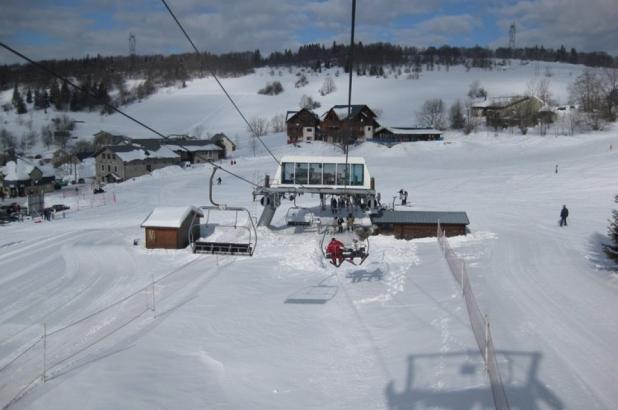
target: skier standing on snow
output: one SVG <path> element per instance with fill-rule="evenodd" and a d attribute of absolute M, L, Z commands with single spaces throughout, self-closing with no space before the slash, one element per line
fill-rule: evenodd
<path fill-rule="evenodd" d="M 218 177 L 217 180 L 217 184 L 220 185 L 222 181 L 221 177 Z"/>
<path fill-rule="evenodd" d="M 569 212 L 565 205 L 563 205 L 563 207 L 560 213 L 560 226 L 567 226 L 567 218 L 569 214 Z"/>

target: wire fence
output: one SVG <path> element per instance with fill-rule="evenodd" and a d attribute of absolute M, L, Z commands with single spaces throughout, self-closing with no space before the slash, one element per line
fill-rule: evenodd
<path fill-rule="evenodd" d="M 65 373 L 78 366 L 86 360 L 104 352 L 110 346 L 100 343 L 134 323 L 144 325 L 150 311 L 153 319 L 165 314 L 179 306 L 187 297 L 186 292 L 194 292 L 195 283 L 207 280 L 214 275 L 206 276 L 200 271 L 197 276 L 195 270 L 185 268 L 205 257 L 198 257 L 157 279 L 152 278 L 149 284 L 118 300 L 74 322 L 49 330 L 44 323 L 41 327 L 41 336 L 11 355 L 0 360 L 0 406 L 4 409 L 8 408 L 27 393 L 30 389 L 39 384 Z M 220 257 L 216 256 L 216 263 L 209 264 L 216 273 L 220 271 Z"/>
<path fill-rule="evenodd" d="M 490 383 L 494 405 L 497 410 L 509 410 L 510 408 L 503 382 L 497 362 L 496 352 L 491 334 L 490 324 L 486 315 L 484 315 L 480 309 L 472 289 L 465 262 L 463 259 L 457 256 L 450 246 L 446 236 L 446 231 L 438 224 L 438 229 L 437 236 L 439 244 L 449 266 L 451 273 L 461 288 L 473 333 L 480 351 L 483 356 Z"/>

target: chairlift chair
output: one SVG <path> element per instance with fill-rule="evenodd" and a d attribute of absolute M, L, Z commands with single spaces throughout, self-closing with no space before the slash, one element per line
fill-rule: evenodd
<path fill-rule="evenodd" d="M 248 209 L 241 207 L 231 207 L 215 203 L 212 197 L 213 181 L 214 176 L 218 167 L 213 164 L 213 171 L 210 178 L 210 188 L 209 199 L 213 206 L 202 206 L 200 207 L 204 212 L 206 219 L 205 223 L 199 224 L 195 223 L 195 215 L 189 230 L 189 241 L 192 246 L 193 253 L 252 256 L 257 245 L 257 230 L 253 218 Z M 221 215 L 225 213 L 234 213 L 234 223 L 220 221 L 216 224 L 210 220 L 216 214 Z M 235 233 L 234 235 L 222 238 L 217 237 L 212 233 L 222 230 Z M 239 215 L 247 215 L 247 223 L 243 224 L 239 224 Z M 239 230 L 245 232 L 241 239 L 237 239 Z M 203 230 L 212 231 L 206 236 L 202 236 Z"/>
<path fill-rule="evenodd" d="M 356 237 L 351 240 L 347 239 L 340 233 L 335 233 L 333 227 L 333 231 L 326 229 L 323 235 L 321 243 L 321 250 L 325 258 L 335 267 L 340 267 L 344 261 L 352 264 L 356 266 L 358 265 L 362 265 L 369 255 L 369 242 L 368 238 L 362 239 L 354 232 L 351 234 Z M 327 235 L 341 241 L 344 245 L 342 255 L 343 259 L 337 263 L 333 257 L 334 256 L 326 251 L 326 241 Z"/>
<path fill-rule="evenodd" d="M 314 224 L 315 219 L 315 215 L 311 210 L 297 206 L 294 206 L 289 208 L 286 214 L 285 218 L 287 226 L 310 226 Z"/>

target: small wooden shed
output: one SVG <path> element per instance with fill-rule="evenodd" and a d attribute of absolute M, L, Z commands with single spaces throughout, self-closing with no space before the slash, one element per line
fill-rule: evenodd
<path fill-rule="evenodd" d="M 189 232 L 192 225 L 199 224 L 200 220 L 204 215 L 200 209 L 192 206 L 186 207 L 159 207 L 154 209 L 148 216 L 141 225 L 145 230 L 145 234 L 146 248 L 151 249 L 157 248 L 162 249 L 184 249 L 189 243 Z"/>
<path fill-rule="evenodd" d="M 380 234 L 392 234 L 398 239 L 409 239 L 429 237 L 435 237 L 437 234 L 438 223 L 440 223 L 441 228 L 446 231 L 446 236 L 451 236 L 466 235 L 466 226 L 470 224 L 466 212 L 446 212 L 424 211 L 404 211 L 384 210 L 381 212 L 371 217 L 372 223 L 378 227 Z"/>

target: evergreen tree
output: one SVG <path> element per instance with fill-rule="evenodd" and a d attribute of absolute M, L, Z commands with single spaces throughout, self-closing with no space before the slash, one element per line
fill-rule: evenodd
<path fill-rule="evenodd" d="M 463 114 L 463 107 L 459 99 L 450 107 L 450 122 L 451 128 L 456 130 L 463 129 L 465 125 L 465 118 Z"/>
<path fill-rule="evenodd" d="M 16 106 L 17 102 L 21 97 L 19 92 L 17 82 L 14 87 L 12 98 L 12 100 L 11 101 L 14 106 Z"/>
<path fill-rule="evenodd" d="M 68 84 L 66 81 L 62 83 L 58 100 L 59 100 L 57 104 L 56 105 L 57 109 L 62 110 L 67 108 L 67 107 L 71 101 L 71 92 L 69 88 Z"/>
<path fill-rule="evenodd" d="M 39 89 L 35 89 L 34 94 L 34 108 L 37 109 L 42 109 L 42 95 Z"/>
<path fill-rule="evenodd" d="M 47 90 L 43 90 L 42 94 L 41 95 L 41 107 L 45 110 L 50 107 L 50 98 L 48 93 Z"/>
<path fill-rule="evenodd" d="M 18 95 L 18 99 L 15 105 L 17 113 L 18 114 L 23 114 L 27 113 L 27 108 L 25 103 L 21 95 Z"/>
<path fill-rule="evenodd" d="M 61 109 L 57 107 L 60 103 L 60 89 L 58 84 L 56 80 L 52 81 L 52 82 L 50 86 L 49 97 L 49 103 L 54 105 L 58 109 Z"/>

